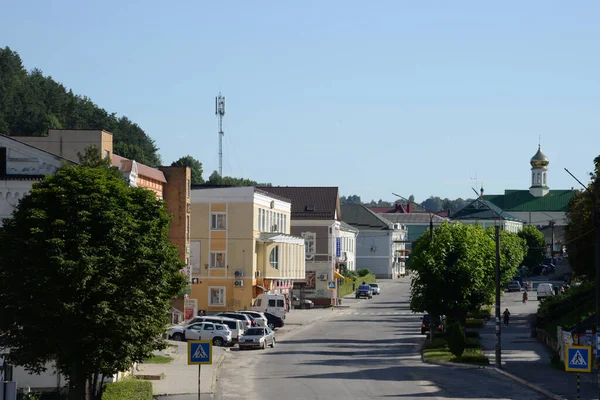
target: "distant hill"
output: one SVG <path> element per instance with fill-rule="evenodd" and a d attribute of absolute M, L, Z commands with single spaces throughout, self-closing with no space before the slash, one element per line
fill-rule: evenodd
<path fill-rule="evenodd" d="M 43 136 L 47 134 L 48 129 L 105 129 L 113 134 L 114 146 L 113 150 L 117 154 L 154 167 L 161 165 L 161 159 L 154 141 L 147 135 L 141 127 L 124 116 L 117 117 L 115 113 L 110 113 L 96 105 L 87 97 L 75 94 L 50 77 L 45 77 L 39 69 L 33 69 L 30 73 L 24 68 L 20 56 L 7 47 L 0 50 L 0 134 Z"/>
<path fill-rule="evenodd" d="M 453 200 L 447 198 L 443 199 L 436 196 L 430 196 L 428 199 L 420 203 L 417 203 L 434 212 L 447 211 L 453 213 L 460 210 L 474 200 L 472 199 L 464 199 L 460 198 Z M 340 204 L 361 204 L 367 207 L 392 207 L 395 203 L 395 201 L 385 201 L 381 199 L 377 201 L 373 200 L 369 202 L 363 202 L 360 196 L 356 195 L 351 195 L 347 196 L 340 196 Z M 398 199 L 399 202 L 406 204 L 406 200 Z M 411 194 L 409 200 L 415 202 L 414 198 Z"/>

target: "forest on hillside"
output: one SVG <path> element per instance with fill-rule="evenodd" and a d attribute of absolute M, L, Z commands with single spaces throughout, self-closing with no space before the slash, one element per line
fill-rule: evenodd
<path fill-rule="evenodd" d="M 114 140 L 114 153 L 151 166 L 161 166 L 161 159 L 154 141 L 147 135 L 141 127 L 124 116 L 117 117 L 116 113 L 111 113 L 93 103 L 89 98 L 75 94 L 50 76 L 46 76 L 38 69 L 27 72 L 18 53 L 7 47 L 0 50 L 0 134 L 42 136 L 47 135 L 48 129 L 103 129 L 112 133 Z"/>
<path fill-rule="evenodd" d="M 460 210 L 474 200 L 472 199 L 464 199 L 460 198 L 452 200 L 448 198 L 441 198 L 437 196 L 431 196 L 424 201 L 417 203 L 412 195 L 407 199 L 399 199 L 396 201 L 385 201 L 381 199 L 377 201 L 373 200 L 369 202 L 363 202 L 360 196 L 356 195 L 351 195 L 347 196 L 340 196 L 340 204 L 361 204 L 370 207 L 392 207 L 397 201 L 403 204 L 407 204 L 407 200 L 415 204 L 419 204 L 425 208 L 421 211 L 429 210 L 434 212 L 447 211 L 449 210 L 452 213 Z"/>

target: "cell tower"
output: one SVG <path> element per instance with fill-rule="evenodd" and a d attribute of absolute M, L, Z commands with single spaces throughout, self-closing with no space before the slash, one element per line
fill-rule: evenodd
<path fill-rule="evenodd" d="M 223 150 L 222 152 L 223 137 L 224 135 L 222 121 L 223 123 L 223 117 L 225 114 L 225 97 L 220 94 L 215 98 L 215 113 L 218 117 L 219 150 L 219 174 L 221 178 L 223 176 L 222 167 Z"/>

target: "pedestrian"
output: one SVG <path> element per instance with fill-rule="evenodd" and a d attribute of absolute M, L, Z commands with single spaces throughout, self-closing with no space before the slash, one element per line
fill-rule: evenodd
<path fill-rule="evenodd" d="M 509 323 L 509 319 L 510 313 L 508 309 L 509 308 L 506 308 L 503 314 L 503 319 L 505 327 L 506 325 L 507 327 Z"/>

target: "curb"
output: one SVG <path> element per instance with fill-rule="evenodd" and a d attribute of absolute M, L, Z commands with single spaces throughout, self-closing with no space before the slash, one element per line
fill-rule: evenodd
<path fill-rule="evenodd" d="M 219 358 L 213 367 L 213 373 L 210 392 L 208 393 L 201 393 L 204 394 L 214 394 L 215 392 L 218 379 L 218 372 L 221 365 L 224 361 L 225 357 L 228 352 L 224 352 Z"/>
<path fill-rule="evenodd" d="M 423 363 L 443 366 L 450 367 L 466 369 L 485 369 L 489 367 L 477 365 L 464 364 L 448 362 L 449 361 L 435 360 L 428 360 L 424 359 L 423 351 L 421 349 L 421 359 Z"/>
<path fill-rule="evenodd" d="M 552 393 L 542 388 L 512 374 L 503 370 L 499 369 L 495 367 L 491 367 L 490 369 L 495 371 L 500 374 L 517 382 L 538 392 L 542 394 L 551 399 L 558 400 L 566 400 L 566 398 L 560 396 Z"/>

